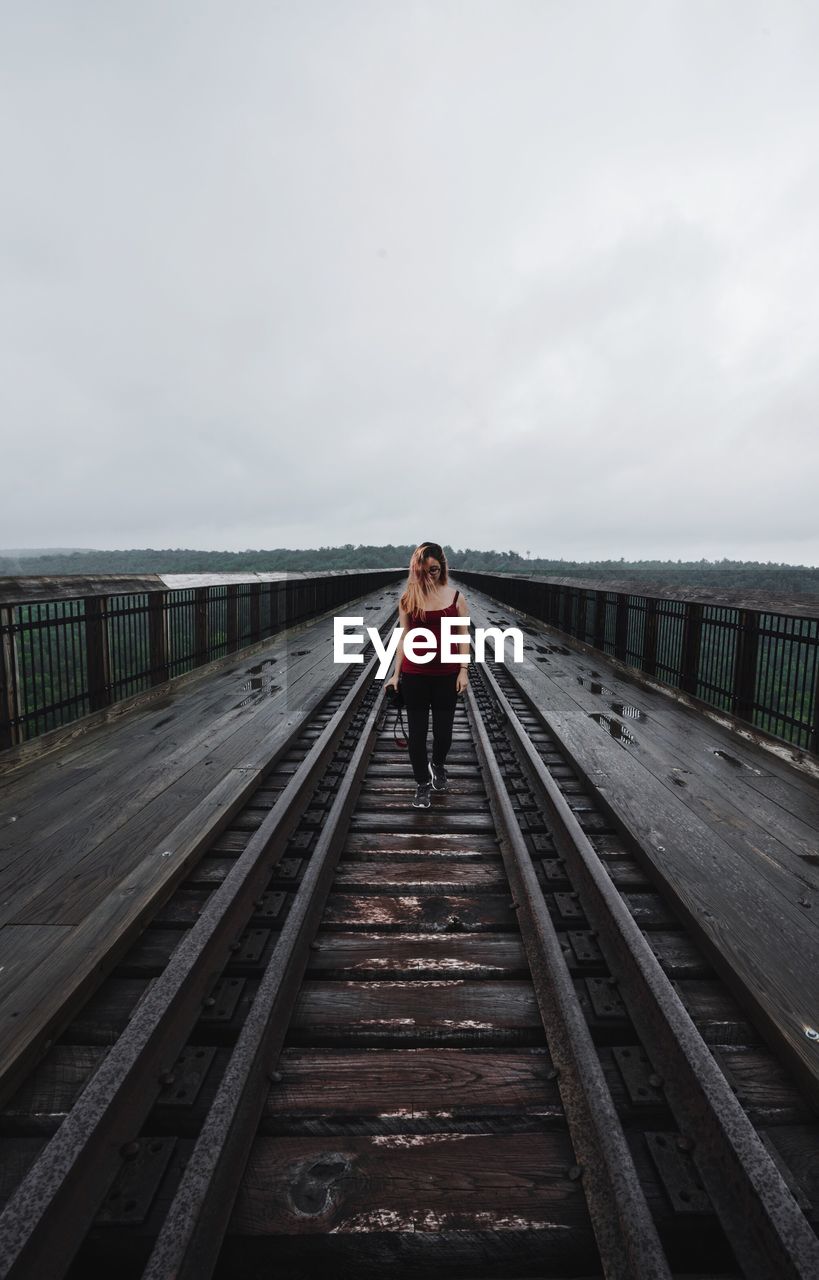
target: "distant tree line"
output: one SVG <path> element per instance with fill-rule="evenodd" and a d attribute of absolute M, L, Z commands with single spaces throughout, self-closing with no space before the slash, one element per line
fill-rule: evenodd
<path fill-rule="evenodd" d="M 216 572 L 224 573 L 382 568 L 406 566 L 415 546 L 348 544 L 310 549 L 282 548 L 236 552 L 183 549 L 138 549 L 118 551 L 79 551 L 68 554 L 49 553 L 40 556 L 0 557 L 0 576 L 33 575 L 175 573 Z M 587 561 L 526 557 L 513 550 L 489 551 L 443 547 L 452 568 L 482 572 L 527 573 L 594 578 L 639 576 L 651 587 L 708 585 L 712 587 L 770 588 L 780 592 L 819 595 L 819 568 L 757 561 L 605 560 Z"/>

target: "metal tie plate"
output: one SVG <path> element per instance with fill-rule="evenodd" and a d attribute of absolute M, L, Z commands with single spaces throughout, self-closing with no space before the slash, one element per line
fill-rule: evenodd
<path fill-rule="evenodd" d="M 143 1138 L 133 1144 L 134 1152 L 123 1164 L 95 1218 L 95 1226 L 120 1226 L 144 1223 L 173 1155 L 177 1140 L 173 1138 Z"/>
<path fill-rule="evenodd" d="M 279 863 L 275 869 L 275 874 L 279 879 L 290 880 L 295 880 L 300 873 L 303 863 L 303 859 L 299 858 L 285 858 Z"/>
<path fill-rule="evenodd" d="M 257 901 L 253 909 L 253 917 L 268 920 L 272 920 L 277 917 L 284 903 L 286 896 L 284 892 L 278 891 L 265 891 Z"/>
<path fill-rule="evenodd" d="M 576 896 L 571 893 L 562 893 L 556 892 L 553 896 L 556 907 L 562 919 L 576 919 L 583 918 L 584 913 Z"/>
<path fill-rule="evenodd" d="M 601 965 L 605 962 L 599 947 L 592 933 L 585 931 L 569 931 L 567 936 L 577 963 L 581 965 Z"/>
<path fill-rule="evenodd" d="M 638 1107 L 663 1105 L 664 1097 L 653 1069 L 641 1048 L 636 1045 L 626 1047 L 613 1047 L 612 1053 L 627 1091 L 631 1104 Z"/>
<path fill-rule="evenodd" d="M 678 1133 L 645 1133 L 645 1139 L 653 1162 L 661 1182 L 675 1212 L 679 1214 L 703 1214 L 713 1212 L 710 1199 L 700 1181 L 697 1169 L 688 1151 L 681 1148 L 680 1144 L 685 1142 Z"/>
<path fill-rule="evenodd" d="M 163 1090 L 157 1101 L 157 1106 L 166 1109 L 191 1108 L 196 1101 L 216 1053 L 216 1049 L 202 1046 L 188 1046 L 180 1053 L 168 1075 L 167 1081 L 163 1082 Z"/>
<path fill-rule="evenodd" d="M 585 984 L 595 1016 L 599 1019 L 605 1021 L 621 1021 L 627 1019 L 627 1013 L 624 1005 L 610 979 L 606 978 L 595 977 L 586 979 Z"/>
<path fill-rule="evenodd" d="M 236 1011 L 245 986 L 245 980 L 240 978 L 222 978 L 216 984 L 206 1002 L 200 1018 L 200 1023 L 223 1023 L 231 1021 Z"/>
<path fill-rule="evenodd" d="M 271 936 L 271 930 L 262 928 L 250 928 L 243 933 L 239 940 L 237 949 L 231 957 L 231 962 L 249 964 L 258 963 Z"/>

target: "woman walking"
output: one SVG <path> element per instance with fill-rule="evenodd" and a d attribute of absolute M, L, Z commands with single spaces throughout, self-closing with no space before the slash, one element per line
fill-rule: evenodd
<path fill-rule="evenodd" d="M 425 542 L 416 547 L 410 562 L 407 586 L 399 602 L 399 622 L 403 632 L 397 648 L 395 671 L 388 685 L 397 690 L 399 678 L 407 711 L 409 754 L 416 786 L 413 808 L 430 808 L 430 791 L 442 792 L 447 790 L 446 757 L 450 749 L 457 696 L 466 689 L 468 682 L 466 666 L 441 661 L 441 617 L 468 616 L 468 608 L 462 593 L 450 590 L 446 557 L 439 543 Z M 416 626 L 428 629 L 436 637 L 436 647 L 429 662 L 417 663 L 405 656 L 403 646 L 405 634 Z M 431 709 L 433 722 L 432 762 L 428 760 L 426 744 Z M 460 643 L 453 637 L 453 647 L 468 655 L 468 641 L 464 635 Z"/>

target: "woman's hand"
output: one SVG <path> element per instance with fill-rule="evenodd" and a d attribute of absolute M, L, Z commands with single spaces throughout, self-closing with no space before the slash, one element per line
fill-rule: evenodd
<path fill-rule="evenodd" d="M 465 691 L 468 685 L 468 678 L 466 668 L 462 667 L 458 673 L 456 681 L 456 693 L 459 694 Z"/>
<path fill-rule="evenodd" d="M 399 679 L 398 675 L 394 674 L 389 680 L 385 681 L 385 688 L 389 689 L 390 688 L 395 692 L 397 692 Z"/>

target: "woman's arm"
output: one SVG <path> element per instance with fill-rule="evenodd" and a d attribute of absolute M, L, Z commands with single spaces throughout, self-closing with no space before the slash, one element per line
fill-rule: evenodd
<path fill-rule="evenodd" d="M 456 684 L 456 691 L 460 693 L 465 690 L 468 684 L 468 666 L 464 665 L 459 668 Z M 454 641 L 460 651 L 462 657 L 469 657 L 470 643 L 468 635 L 465 635 L 459 640 Z M 469 616 L 469 611 L 468 606 L 464 596 L 461 593 L 458 598 L 458 616 Z"/>
<path fill-rule="evenodd" d="M 396 658 L 394 671 L 392 676 L 388 683 L 397 686 L 398 679 L 400 674 L 403 658 L 403 643 L 404 637 L 409 629 L 409 615 L 399 607 L 399 624 L 401 627 L 401 634 L 396 652 Z"/>

